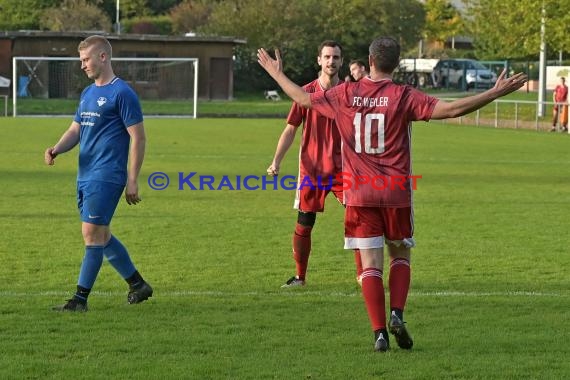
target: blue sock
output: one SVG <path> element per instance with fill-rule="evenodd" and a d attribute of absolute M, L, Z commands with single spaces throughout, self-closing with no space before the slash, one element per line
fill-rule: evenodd
<path fill-rule="evenodd" d="M 104 246 L 85 246 L 85 255 L 82 262 L 79 276 L 78 285 L 79 286 L 86 289 L 92 289 L 99 271 L 101 267 L 103 259 L 103 254 Z"/>
<path fill-rule="evenodd" d="M 137 271 L 125 247 L 118 239 L 111 235 L 111 238 L 107 245 L 104 248 L 104 254 L 108 261 L 123 278 L 124 280 L 130 277 Z"/>

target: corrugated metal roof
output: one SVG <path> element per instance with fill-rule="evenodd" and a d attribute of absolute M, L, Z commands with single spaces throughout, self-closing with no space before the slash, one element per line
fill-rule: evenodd
<path fill-rule="evenodd" d="M 97 31 L 73 32 L 57 32 L 49 31 L 27 30 L 22 30 L 18 31 L 6 31 L 0 32 L 0 37 L 10 38 L 27 37 L 49 38 L 60 37 L 83 38 L 96 34 L 102 35 L 111 41 L 124 40 L 154 41 L 187 42 L 207 42 L 214 43 L 218 42 L 223 43 L 246 44 L 247 40 L 229 36 L 179 36 L 152 35 L 144 34 L 123 34 L 119 35 Z"/>

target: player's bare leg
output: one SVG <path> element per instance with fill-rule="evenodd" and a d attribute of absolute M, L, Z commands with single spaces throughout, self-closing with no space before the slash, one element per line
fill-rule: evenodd
<path fill-rule="evenodd" d="M 362 276 L 363 268 L 360 251 L 359 249 L 355 249 L 354 251 L 354 255 L 356 270 L 356 280 L 359 285 L 362 286 Z"/>
<path fill-rule="evenodd" d="M 555 132 L 557 131 L 557 127 L 559 114 L 559 105 L 554 105 L 553 112 L 553 118 L 551 132 Z"/>

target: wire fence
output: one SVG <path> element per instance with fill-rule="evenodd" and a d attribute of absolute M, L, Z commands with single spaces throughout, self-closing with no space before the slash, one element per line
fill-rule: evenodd
<path fill-rule="evenodd" d="M 566 132 L 568 117 L 568 103 L 543 102 L 519 100 L 506 100 L 498 99 L 479 110 L 461 117 L 444 120 L 445 123 L 473 125 L 480 126 L 489 126 L 497 128 L 528 129 L 533 129 L 537 131 L 548 131 L 552 130 L 560 132 Z M 556 105 L 565 110 L 565 112 L 557 112 L 555 120 L 553 110 Z M 540 117 L 540 105 L 544 106 L 544 111 Z M 448 101 L 455 100 L 458 98 L 440 98 Z"/>

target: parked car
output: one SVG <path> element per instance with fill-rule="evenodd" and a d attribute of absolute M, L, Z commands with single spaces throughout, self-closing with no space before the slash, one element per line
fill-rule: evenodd
<path fill-rule="evenodd" d="M 486 67 L 477 60 L 469 59 L 443 59 L 438 62 L 433 71 L 434 77 L 434 81 L 438 87 L 455 87 L 467 90 L 475 88 L 489 88 L 493 87 L 497 79 L 496 73 Z"/>

